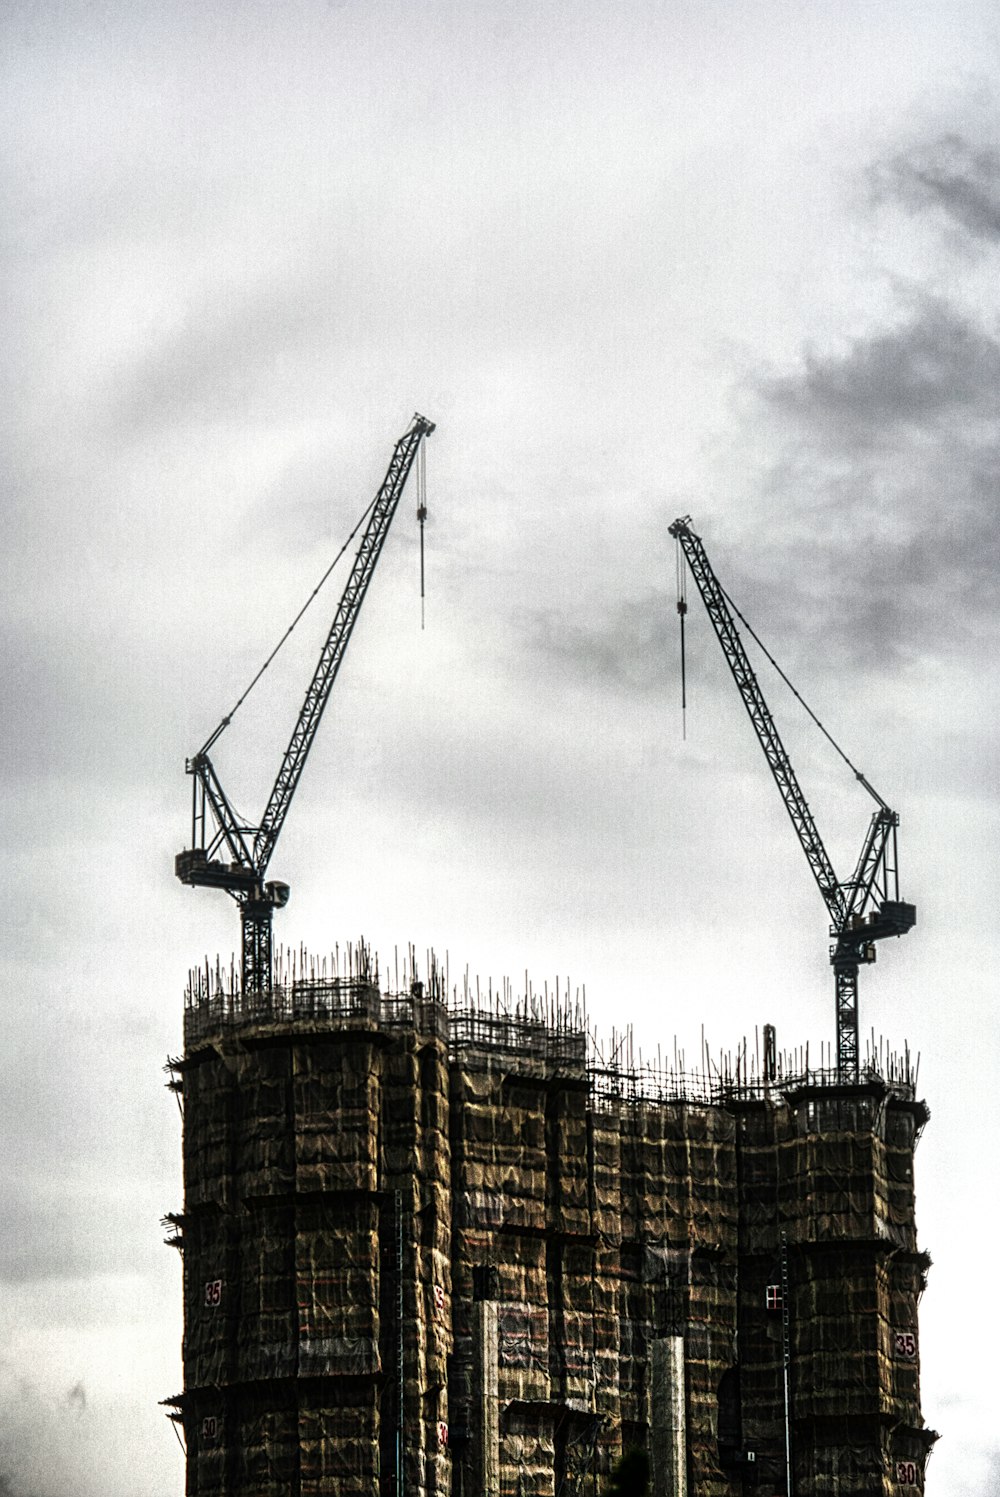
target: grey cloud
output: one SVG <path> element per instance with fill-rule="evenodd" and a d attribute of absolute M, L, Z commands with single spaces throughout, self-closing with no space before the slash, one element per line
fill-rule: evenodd
<path fill-rule="evenodd" d="M 23 1285 L 43 1280 L 83 1279 L 101 1272 L 105 1265 L 102 1243 L 79 1243 L 76 1223 L 68 1224 L 65 1208 L 60 1209 L 50 1202 L 34 1202 L 24 1199 L 23 1192 L 5 1192 L 4 1209 L 9 1228 L 0 1258 L 0 1284 Z"/>
<path fill-rule="evenodd" d="M 45 1451 L 51 1456 L 52 1420 L 50 1405 L 42 1389 L 20 1372 L 16 1372 L 9 1362 L 0 1363 L 0 1397 L 3 1409 L 3 1428 L 0 1437 L 0 1497 L 53 1497 L 54 1489 L 46 1479 L 43 1483 L 39 1478 Z"/>
<path fill-rule="evenodd" d="M 978 148 L 962 135 L 950 132 L 891 157 L 874 168 L 871 177 L 874 194 L 878 199 L 895 199 L 911 211 L 938 210 L 977 240 L 1000 241 L 1000 154 L 990 148 Z"/>
<path fill-rule="evenodd" d="M 760 418 L 776 437 L 776 458 L 757 479 L 758 494 L 747 496 L 747 541 L 716 556 L 710 518 L 702 533 L 721 580 L 808 697 L 807 683 L 815 682 L 821 700 L 826 684 L 846 670 L 857 684 L 889 679 L 939 648 L 989 651 L 1000 606 L 1000 342 L 992 329 L 975 323 L 941 300 L 922 299 L 897 326 L 879 327 L 833 352 L 807 352 L 793 372 L 760 375 L 755 388 Z M 535 614 L 527 644 L 556 670 L 636 693 L 674 683 L 670 664 L 676 656 L 676 620 L 668 590 L 567 621 Z M 690 658 L 703 647 L 697 626 L 689 631 Z"/>
<path fill-rule="evenodd" d="M 150 430 L 168 429 L 181 418 L 214 421 L 250 413 L 279 374 L 282 357 L 298 348 L 303 339 L 320 338 L 328 323 L 322 309 L 323 297 L 303 293 L 294 277 L 291 286 L 209 291 L 192 302 L 176 327 L 163 335 L 135 364 L 117 402 L 119 417 L 129 429 Z"/>
<path fill-rule="evenodd" d="M 966 423 L 981 417 L 995 421 L 1000 383 L 1000 342 L 988 329 L 976 326 L 946 303 L 927 299 L 906 323 L 852 340 L 845 350 L 828 353 L 806 352 L 799 370 L 787 375 L 763 377 L 758 390 L 772 412 L 801 422 L 807 436 L 846 452 L 927 433 L 938 423 L 957 415 Z"/>
<path fill-rule="evenodd" d="M 674 630 L 673 610 L 662 594 L 656 593 L 634 600 L 628 600 L 598 619 L 579 622 L 566 618 L 564 614 L 538 611 L 528 616 L 525 625 L 526 643 L 532 652 L 547 660 L 555 669 L 585 679 L 643 692 L 657 686 L 663 681 L 666 652 Z"/>
<path fill-rule="evenodd" d="M 0 1472 L 0 1497 L 51 1497 L 51 1489 L 42 1490 L 33 1483 L 26 1484 L 16 1475 Z"/>
<path fill-rule="evenodd" d="M 997 505 L 1000 488 L 1000 342 L 991 327 L 976 324 L 941 301 L 924 301 L 905 323 L 854 340 L 843 352 L 807 355 L 796 372 L 759 381 L 764 416 L 775 425 L 785 455 L 782 465 L 772 470 L 770 501 L 796 516 L 797 524 L 771 544 L 789 580 L 790 611 L 817 619 L 817 653 L 828 652 L 830 667 L 856 666 L 873 673 L 892 672 L 937 647 L 989 650 L 1000 599 L 1000 528 Z"/>

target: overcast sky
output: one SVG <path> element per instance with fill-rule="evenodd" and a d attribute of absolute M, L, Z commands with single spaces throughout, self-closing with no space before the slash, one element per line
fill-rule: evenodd
<path fill-rule="evenodd" d="M 918 904 L 918 927 L 861 975 L 861 1027 L 921 1053 L 920 1088 L 933 1113 L 917 1157 L 919 1238 L 935 1261 L 920 1321 L 925 1419 L 944 1436 L 928 1467 L 930 1497 L 987 1497 L 1000 1491 L 995 1270 L 997 832 L 1000 156 L 997 10 L 985 0 L 625 0 L 615 6 L 286 0 L 284 4 L 7 0 L 2 35 L 3 428 L 6 903 L 0 1374 L 0 1492 L 13 1497 L 158 1497 L 183 1491 L 183 1458 L 157 1401 L 180 1390 L 180 1263 L 161 1242 L 160 1215 L 181 1206 L 179 1118 L 160 1068 L 180 1047 L 186 969 L 238 944 L 232 902 L 173 880 L 190 813 L 184 765 L 239 694 L 368 504 L 415 409 L 439 423 L 428 447 L 427 629 L 420 631 L 417 531 L 406 494 L 270 872 L 293 885 L 276 937 L 320 952 L 364 934 L 390 963 L 396 946 L 447 952 L 451 972 L 583 986 L 598 1030 L 630 1020 L 643 1050 L 729 1048 L 770 1020 L 787 1048 L 834 1040 L 825 912 L 697 599 L 689 616 L 687 741 L 682 739 L 671 519 L 690 512 L 721 578 L 807 699 L 900 816 L 903 894 Z M 220 742 L 214 763 L 237 805 L 251 817 L 262 808 L 338 593 L 337 579 Z M 872 807 L 777 684 L 764 684 L 838 871 L 852 869 Z"/>

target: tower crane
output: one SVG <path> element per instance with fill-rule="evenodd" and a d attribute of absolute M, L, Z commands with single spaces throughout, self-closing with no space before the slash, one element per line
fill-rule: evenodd
<path fill-rule="evenodd" d="M 270 989 L 272 978 L 272 913 L 287 903 L 290 886 L 279 881 L 265 881 L 265 875 L 388 532 L 420 445 L 436 427 L 419 413 L 396 445 L 384 480 L 370 508 L 367 525 L 266 806 L 257 826 L 241 820 L 224 790 L 208 754 L 233 716 L 226 716 L 194 757 L 185 764 L 193 780 L 191 848 L 180 852 L 175 859 L 175 874 L 184 884 L 224 889 L 239 904 L 242 924 L 242 977 L 244 993 L 261 993 Z M 421 523 L 426 513 L 421 495 Z"/>
<path fill-rule="evenodd" d="M 834 969 L 838 1073 L 844 1081 L 857 1081 L 859 1070 L 858 1021 L 858 976 L 860 966 L 876 961 L 876 942 L 887 937 L 903 935 L 915 925 L 916 907 L 899 898 L 897 843 L 898 816 L 852 764 L 857 779 L 877 802 L 854 871 L 847 881 L 839 881 L 782 742 L 732 616 L 729 599 L 713 571 L 701 539 L 691 530 L 689 515 L 676 520 L 668 529 L 683 551 L 772 774 L 830 916 L 830 960 Z M 677 604 L 682 624 L 687 604 L 681 596 Z"/>

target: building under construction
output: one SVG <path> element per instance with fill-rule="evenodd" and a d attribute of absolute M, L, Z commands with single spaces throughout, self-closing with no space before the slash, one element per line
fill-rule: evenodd
<path fill-rule="evenodd" d="M 931 1440 L 919 1415 L 917 1306 L 929 1261 L 916 1248 L 912 1156 L 925 1117 L 907 1057 L 860 1056 L 857 981 L 881 942 L 913 929 L 917 910 L 899 896 L 896 813 L 806 709 L 876 805 L 851 876 L 837 876 L 735 624 L 761 643 L 719 581 L 687 516 L 675 521 L 683 684 L 686 569 L 690 570 L 828 914 L 837 1028 L 836 1064 L 825 1070 L 777 1054 L 771 1033 L 759 1058 L 651 1070 L 591 1048 L 584 1018 L 568 1001 L 454 993 L 430 960 L 426 985 L 410 970 L 384 990 L 363 947 L 327 971 L 274 969 L 271 916 L 288 901 L 288 885 L 268 878 L 268 867 L 409 474 L 414 468 L 423 558 L 424 446 L 435 425 L 418 413 L 395 445 L 383 483 L 359 523 L 360 545 L 262 816 L 245 822 L 222 786 L 210 754 L 276 651 L 186 766 L 192 780 L 191 840 L 174 861 L 182 884 L 225 891 L 241 908 L 241 972 L 195 974 L 187 997 L 184 1056 L 169 1064 L 184 1109 L 184 1212 L 167 1219 L 184 1260 L 184 1390 L 171 1404 L 186 1443 L 191 1497 L 598 1497 L 623 1451 L 647 1451 L 655 1497 L 734 1497 L 744 1491 L 814 1497 L 920 1490 Z"/>
<path fill-rule="evenodd" d="M 235 1497 L 438 1497 L 597 1497 L 623 1450 L 646 1449 L 657 1497 L 730 1497 L 752 1490 L 812 1497 L 920 1490 L 931 1440 L 920 1415 L 917 1309 L 929 1262 L 915 1240 L 913 1149 L 927 1116 L 907 1057 L 870 1056 L 853 1080 L 772 1050 L 685 1072 L 596 1056 L 582 1012 L 567 999 L 451 994 L 432 962 L 426 985 L 405 976 L 402 993 L 385 992 L 363 947 L 326 975 L 279 979 L 263 994 L 213 973 L 195 974 L 186 999 L 184 1055 L 169 1066 L 184 1108 L 184 1213 L 167 1219 L 184 1261 L 184 1391 L 170 1405 L 186 1439 L 189 1494 Z"/>

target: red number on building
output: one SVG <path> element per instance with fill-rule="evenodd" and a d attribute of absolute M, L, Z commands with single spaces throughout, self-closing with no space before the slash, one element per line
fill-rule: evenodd
<path fill-rule="evenodd" d="M 205 1282 L 204 1291 L 204 1303 L 206 1307 L 218 1307 L 221 1303 L 223 1287 L 223 1281 L 221 1278 Z"/>
<path fill-rule="evenodd" d="M 218 1437 L 218 1420 L 216 1416 L 207 1416 L 202 1420 L 201 1429 L 201 1433 L 202 1441 L 207 1444 L 215 1443 Z"/>
<path fill-rule="evenodd" d="M 438 1434 L 438 1443 L 441 1448 L 447 1447 L 448 1443 L 448 1426 L 446 1422 L 440 1421 L 437 1426 Z"/>
<path fill-rule="evenodd" d="M 918 1485 L 918 1473 L 917 1462 L 910 1460 L 901 1460 L 896 1462 L 896 1480 L 899 1485 L 914 1486 Z"/>
<path fill-rule="evenodd" d="M 915 1331 L 896 1331 L 894 1338 L 895 1357 L 905 1360 L 914 1361 L 917 1355 L 917 1339 Z"/>

